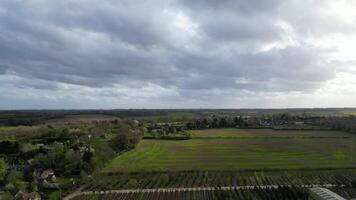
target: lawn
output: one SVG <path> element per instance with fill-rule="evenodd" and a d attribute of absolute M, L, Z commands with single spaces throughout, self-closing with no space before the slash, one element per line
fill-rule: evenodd
<path fill-rule="evenodd" d="M 104 169 L 104 172 L 122 172 L 151 171 L 173 171 L 196 170 L 236 170 L 281 169 L 298 169 L 329 168 L 356 167 L 355 152 L 356 154 L 355 137 L 347 133 L 335 132 L 312 132 L 301 131 L 300 133 L 296 131 L 286 132 L 267 130 L 251 130 L 219 129 L 215 130 L 195 131 L 194 134 L 200 137 L 182 141 L 162 140 L 144 140 L 133 150 L 117 157 Z M 290 134 L 294 137 L 286 138 L 273 137 L 269 138 L 265 137 L 266 133 L 268 135 Z M 217 139 L 210 139 L 200 136 L 205 135 L 213 137 L 222 137 Z M 308 137 L 298 138 L 293 136 L 298 134 L 307 135 Z M 243 136 L 245 138 L 230 137 L 235 134 Z M 313 137 L 326 134 L 326 137 Z"/>

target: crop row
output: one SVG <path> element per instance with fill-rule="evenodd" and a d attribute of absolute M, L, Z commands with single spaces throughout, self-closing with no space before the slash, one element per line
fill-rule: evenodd
<path fill-rule="evenodd" d="M 76 197 L 74 200 L 111 200 L 115 199 L 122 200 L 130 199 L 135 200 L 201 200 L 208 200 L 231 199 L 242 199 L 269 200 L 282 199 L 287 200 L 291 199 L 296 200 L 307 200 L 309 195 L 306 189 L 293 187 L 282 187 L 276 188 L 264 189 L 256 187 L 257 188 L 239 190 L 235 189 L 231 190 L 211 190 L 189 191 L 158 192 L 138 192 L 126 193 L 106 194 L 84 195 Z"/>
<path fill-rule="evenodd" d="M 141 189 L 164 188 L 181 188 L 204 187 L 242 186 L 278 185 L 323 185 L 328 184 L 350 186 L 352 181 L 356 179 L 356 170 L 329 170 L 327 171 L 296 171 L 274 172 L 205 172 L 201 171 L 193 172 L 178 172 L 156 173 L 124 174 L 120 174 L 95 177 L 84 189 L 87 191 L 100 191 L 120 189 Z"/>
<path fill-rule="evenodd" d="M 356 196 L 356 188 L 348 187 L 331 187 L 333 188 L 329 188 L 329 189 L 338 194 L 346 199 L 354 199 Z"/>

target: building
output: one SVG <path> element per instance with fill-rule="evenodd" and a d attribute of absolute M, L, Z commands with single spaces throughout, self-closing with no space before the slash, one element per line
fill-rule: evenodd
<path fill-rule="evenodd" d="M 326 188 L 314 187 L 316 188 L 311 188 L 310 191 L 312 197 L 317 200 L 346 200 L 346 199 L 333 192 Z"/>
<path fill-rule="evenodd" d="M 41 200 L 41 195 L 40 197 L 39 193 L 35 192 L 30 192 L 32 193 L 25 194 L 23 195 L 23 199 L 26 200 Z"/>
<path fill-rule="evenodd" d="M 28 193 L 24 190 L 23 189 L 19 190 L 15 197 L 16 199 L 29 200 L 41 200 L 41 197 L 39 193 L 38 192 L 34 192 Z"/>
<path fill-rule="evenodd" d="M 56 177 L 53 170 L 52 169 L 48 169 L 46 170 L 45 170 L 42 172 L 40 177 L 44 180 L 51 181 L 55 181 L 56 179 Z"/>
<path fill-rule="evenodd" d="M 295 125 L 300 126 L 305 124 L 304 121 L 298 121 L 294 122 Z"/>

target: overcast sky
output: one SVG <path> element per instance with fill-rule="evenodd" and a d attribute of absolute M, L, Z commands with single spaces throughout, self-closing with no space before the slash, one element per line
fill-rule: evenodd
<path fill-rule="evenodd" d="M 0 109 L 89 108 L 257 108 L 314 107 L 356 107 L 356 1 L 348 0 L 164 0 L 103 0 L 62 0 L 58 1 L 40 0 L 0 0 Z"/>

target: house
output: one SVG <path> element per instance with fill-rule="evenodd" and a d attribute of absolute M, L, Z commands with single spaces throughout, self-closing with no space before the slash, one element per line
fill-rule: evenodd
<path fill-rule="evenodd" d="M 39 143 L 35 145 L 39 148 L 45 147 L 45 145 L 41 143 Z"/>
<path fill-rule="evenodd" d="M 65 143 L 56 141 L 52 144 L 61 145 L 65 145 L 63 144 Z"/>
<path fill-rule="evenodd" d="M 53 170 L 52 169 L 48 169 L 41 172 L 39 171 L 34 171 L 34 174 L 33 174 L 35 181 L 39 183 L 45 188 L 57 189 L 59 186 L 57 182 L 56 184 L 56 177 Z"/>
<path fill-rule="evenodd" d="M 30 192 L 32 193 L 25 193 L 22 195 L 22 199 L 25 200 L 41 200 L 41 197 L 39 193 L 35 192 Z"/>
<path fill-rule="evenodd" d="M 80 153 L 83 153 L 87 151 L 90 151 L 90 148 L 89 147 L 85 145 L 82 145 L 78 147 Z"/>
<path fill-rule="evenodd" d="M 26 160 L 26 161 L 28 165 L 32 165 L 35 160 L 36 159 L 31 158 L 33 159 L 30 159 Z"/>
<path fill-rule="evenodd" d="M 44 170 L 41 174 L 40 176 L 42 180 L 51 181 L 49 182 L 54 182 L 56 179 L 56 177 L 53 170 L 51 169 L 46 169 L 48 170 Z"/>
<path fill-rule="evenodd" d="M 304 125 L 304 121 L 298 121 L 294 122 L 294 125 L 299 125 L 297 126 Z"/>
<path fill-rule="evenodd" d="M 16 199 L 31 200 L 41 200 L 41 197 L 39 193 L 35 192 L 28 193 L 25 189 L 20 189 L 15 196 Z"/>
<path fill-rule="evenodd" d="M 267 121 L 260 121 L 259 124 L 259 126 L 266 127 L 271 126 L 271 123 Z"/>

